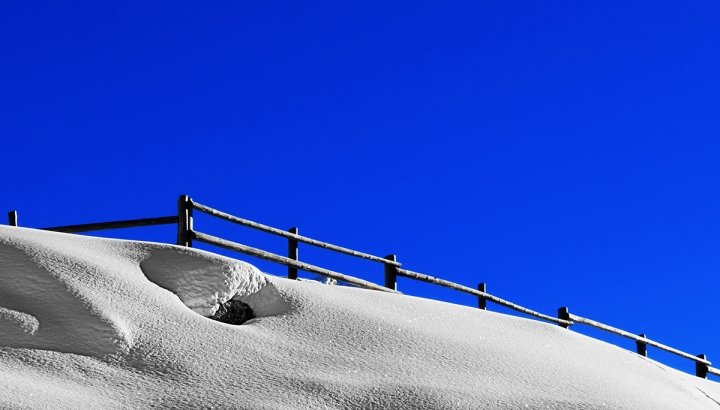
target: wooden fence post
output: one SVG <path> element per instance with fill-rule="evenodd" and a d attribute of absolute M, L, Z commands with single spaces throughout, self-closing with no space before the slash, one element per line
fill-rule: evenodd
<path fill-rule="evenodd" d="M 8 213 L 8 225 L 11 226 L 18 226 L 18 214 L 16 210 L 14 210 L 9 212 Z"/>
<path fill-rule="evenodd" d="M 486 311 L 487 303 L 486 299 L 480 296 L 478 296 L 478 308 Z M 478 291 L 486 293 L 487 291 L 486 283 L 480 283 L 478 286 Z"/>
<path fill-rule="evenodd" d="M 707 379 L 708 367 L 705 363 L 695 362 L 696 370 L 696 376 L 702 378 Z M 697 357 L 704 360 L 708 360 L 705 354 L 698 354 Z"/>
<path fill-rule="evenodd" d="M 639 341 L 636 341 L 636 348 L 637 354 L 642 356 L 647 357 L 647 344 L 643 342 Z M 645 338 L 647 337 L 646 334 L 639 334 L 640 337 Z"/>
<path fill-rule="evenodd" d="M 397 290 L 397 267 L 393 265 L 388 264 L 384 264 L 384 275 L 385 287 L 393 290 Z M 397 258 L 395 254 L 391 254 L 386 256 L 385 255 L 385 259 L 390 260 L 397 263 Z"/>
<path fill-rule="evenodd" d="M 292 239 L 288 239 L 288 258 L 292 259 L 297 261 L 299 257 L 298 248 L 298 242 Z M 292 267 L 288 266 L 288 279 L 298 279 L 298 272 L 297 268 Z M 298 234 L 298 227 L 289 228 L 289 232 L 293 234 Z"/>
<path fill-rule="evenodd" d="M 177 245 L 183 246 L 192 247 L 192 240 L 189 235 L 189 231 L 193 229 L 193 221 L 191 199 L 186 195 L 181 195 L 178 200 L 178 226 Z"/>
<path fill-rule="evenodd" d="M 569 311 L 567 307 L 562 307 L 558 309 L 558 318 L 564 320 L 570 320 Z M 569 326 L 565 324 L 561 323 L 557 324 L 567 330 Z"/>

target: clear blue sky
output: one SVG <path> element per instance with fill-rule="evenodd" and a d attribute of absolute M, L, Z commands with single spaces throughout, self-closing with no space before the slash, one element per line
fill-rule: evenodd
<path fill-rule="evenodd" d="M 299 227 L 302 234 L 382 256 L 394 252 L 407 268 L 472 286 L 487 281 L 491 293 L 554 316 L 558 307 L 652 338 L 690 353 L 705 353 L 720 364 L 720 331 L 715 327 L 720 306 L 720 139 L 720 22 L 717 2 L 476 2 L 299 2 L 249 1 L 203 5 L 196 2 L 4 2 L 0 3 L 0 124 L 3 172 L 0 209 L 20 211 L 20 225 L 38 227 L 173 214 L 179 194 L 240 216 L 282 228 Z M 301 248 L 301 259 L 381 283 L 382 266 Z M 198 217 L 197 229 L 282 253 L 286 242 Z M 473 297 L 402 280 L 400 291 L 475 306 Z M 172 242 L 175 234 L 171 226 L 104 233 L 109 236 Z M 692 373 L 693 363 L 651 350 L 650 356 Z M 635 343 L 612 336 L 602 336 L 631 350 Z M 284 267 L 258 264 L 271 273 L 284 274 Z M 574 330 L 597 335 L 585 326 Z"/>

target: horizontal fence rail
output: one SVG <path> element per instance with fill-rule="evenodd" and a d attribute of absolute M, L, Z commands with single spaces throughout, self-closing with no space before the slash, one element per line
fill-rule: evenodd
<path fill-rule="evenodd" d="M 235 251 L 266 260 L 295 268 L 301 270 L 322 275 L 330 278 L 349 283 L 369 289 L 393 293 L 400 293 L 398 292 L 381 286 L 374 283 L 308 264 L 258 249 L 195 231 L 190 232 L 193 239 L 197 241 Z"/>
<path fill-rule="evenodd" d="M 477 296 L 485 300 L 491 301 L 497 304 L 525 314 L 555 323 L 569 326 L 574 324 L 570 321 L 550 316 L 528 309 L 492 295 L 481 291 L 431 276 L 403 269 L 397 269 L 398 275 L 438 285 Z"/>
<path fill-rule="evenodd" d="M 585 318 L 569 313 L 568 316 L 572 322 L 587 325 L 599 329 L 648 345 L 674 354 L 709 366 L 711 362 L 702 358 L 681 351 L 654 341 L 647 338 L 636 335 L 614 327 L 609 326 L 593 320 Z"/>
<path fill-rule="evenodd" d="M 42 228 L 42 230 L 69 233 L 75 233 L 93 231 L 137 227 L 170 224 L 175 224 L 179 221 L 177 216 L 168 216 L 166 217 L 148 218 L 140 219 L 128 220 L 109 222 L 84 224 L 63 226 L 47 228 Z"/>
<path fill-rule="evenodd" d="M 207 214 L 244 226 L 287 238 L 288 239 L 318 247 L 381 263 L 400 267 L 400 263 L 369 254 L 323 242 L 282 230 L 231 215 L 198 203 L 193 201 L 191 206 L 195 209 Z"/>
<path fill-rule="evenodd" d="M 195 202 L 188 195 L 181 195 L 178 200 L 178 214 L 171 216 L 42 228 L 49 231 L 73 233 L 168 224 L 177 224 L 177 245 L 191 247 L 193 240 L 284 265 L 288 267 L 288 279 L 298 279 L 297 271 L 301 270 L 358 286 L 362 288 L 391 293 L 400 294 L 397 290 L 397 277 L 400 276 L 441 286 L 476 296 L 478 300 L 478 308 L 484 310 L 488 301 L 532 317 L 555 323 L 566 329 L 575 324 L 583 324 L 636 341 L 638 355 L 647 356 L 647 346 L 651 346 L 693 361 L 696 367 L 696 376 L 706 378 L 709 373 L 720 377 L 720 369 L 711 367 L 711 363 L 704 354 L 695 356 L 662 344 L 647 338 L 645 334 L 638 335 L 569 313 L 567 306 L 559 309 L 557 318 L 534 311 L 487 293 L 486 283 L 481 283 L 475 289 L 432 276 L 400 268 L 396 255 L 389 255 L 384 258 L 342 247 L 299 235 L 297 226 L 286 231 L 258 223 L 229 214 Z M 230 222 L 285 238 L 288 242 L 288 257 L 279 255 L 196 231 L 193 227 L 193 209 Z M 298 254 L 298 242 L 383 264 L 384 274 L 384 286 L 299 261 Z M 18 211 L 10 211 L 8 215 L 8 225 L 18 226 Z"/>

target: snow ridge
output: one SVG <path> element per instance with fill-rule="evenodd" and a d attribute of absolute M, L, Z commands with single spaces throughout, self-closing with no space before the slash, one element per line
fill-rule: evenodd
<path fill-rule="evenodd" d="M 177 295 L 180 300 L 193 311 L 203 316 L 212 316 L 221 304 L 235 297 L 241 297 L 255 293 L 267 285 L 266 277 L 254 266 L 247 263 L 198 250 L 190 248 L 174 247 L 157 247 L 150 252 L 150 256 L 145 260 L 141 262 L 140 267 L 147 278 L 153 282 Z"/>
<path fill-rule="evenodd" d="M 25 409 L 106 409 L 195 408 L 272 409 L 537 409 L 714 410 L 720 400 L 720 384 L 681 372 L 609 344 L 546 323 L 420 298 L 341 286 L 326 286 L 264 275 L 249 264 L 195 249 L 156 243 L 115 240 L 0 226 L 0 408 Z M 205 316 L 232 297 L 251 306 L 257 317 L 239 326 L 215 321 Z"/>

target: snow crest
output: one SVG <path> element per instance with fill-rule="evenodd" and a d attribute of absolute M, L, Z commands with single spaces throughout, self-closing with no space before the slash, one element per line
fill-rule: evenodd
<path fill-rule="evenodd" d="M 0 323 L 4 322 L 4 324 L 0 326 L 4 331 L 10 331 L 9 329 L 5 329 L 4 325 L 9 325 L 10 328 L 14 328 L 19 327 L 19 330 L 31 335 L 35 334 L 39 327 L 39 320 L 34 316 L 26 313 L 11 309 L 0 307 Z"/>
<path fill-rule="evenodd" d="M 180 300 L 193 311 L 203 316 L 212 316 L 220 305 L 234 297 L 239 298 L 256 293 L 267 285 L 266 276 L 252 265 L 244 262 L 194 249 L 177 247 L 163 247 L 151 250 L 149 257 L 141 263 L 140 267 L 149 280 L 177 295 Z"/>

